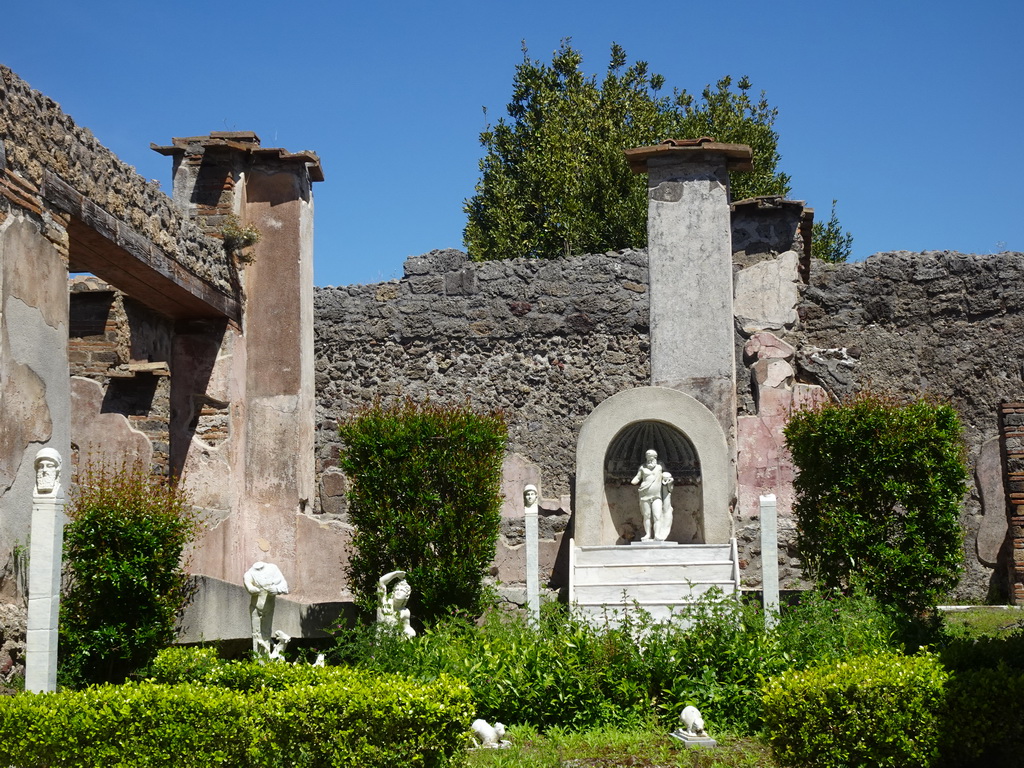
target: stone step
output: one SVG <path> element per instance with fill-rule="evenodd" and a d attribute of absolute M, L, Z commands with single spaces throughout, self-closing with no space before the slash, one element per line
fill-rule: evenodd
<path fill-rule="evenodd" d="M 733 593 L 733 584 L 730 579 L 717 582 L 707 582 L 699 584 L 675 583 L 665 583 L 622 585 L 601 584 L 597 585 L 577 585 L 575 592 L 575 604 L 581 606 L 597 606 L 601 605 L 616 606 L 630 605 L 635 602 L 645 608 L 651 605 L 685 605 L 696 601 L 698 597 L 705 594 L 716 587 L 726 594 Z"/>
<path fill-rule="evenodd" d="M 577 561 L 575 578 L 577 587 L 593 584 L 627 584 L 663 582 L 688 583 L 731 581 L 732 575 L 732 561 L 723 562 L 704 562 L 689 564 L 653 564 L 582 565 Z"/>
<path fill-rule="evenodd" d="M 615 567 L 634 565 L 688 564 L 730 562 L 731 556 L 731 545 L 689 545 L 671 544 L 653 545 L 636 544 L 617 546 L 589 546 L 576 548 L 576 567 L 585 567 L 593 565 L 609 565 Z"/>

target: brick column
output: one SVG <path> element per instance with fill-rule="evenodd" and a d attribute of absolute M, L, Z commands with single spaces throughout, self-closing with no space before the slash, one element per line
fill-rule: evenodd
<path fill-rule="evenodd" d="M 1013 603 L 1019 605 L 1024 604 L 1024 402 L 1003 402 L 1000 407 L 1000 424 L 1005 474 L 1009 522 L 1009 533 L 1012 543 L 1011 562 L 1009 567 L 1010 589 L 1010 597 Z"/>

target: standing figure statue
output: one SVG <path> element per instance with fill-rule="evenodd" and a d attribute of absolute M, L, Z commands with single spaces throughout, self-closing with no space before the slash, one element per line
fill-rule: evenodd
<path fill-rule="evenodd" d="M 655 521 L 661 517 L 662 509 L 663 467 L 658 461 L 657 451 L 649 450 L 645 454 L 645 462 L 638 470 L 635 476 L 631 481 L 631 485 L 639 485 L 639 497 L 644 530 L 644 534 L 640 541 L 645 542 L 651 541 L 655 536 Z"/>
<path fill-rule="evenodd" d="M 246 589 L 251 594 L 250 613 L 253 647 L 253 652 L 269 656 L 271 652 L 271 637 L 276 595 L 289 593 L 288 585 L 279 568 L 274 564 L 257 561 L 244 575 L 243 582 Z"/>
<path fill-rule="evenodd" d="M 393 571 L 386 574 L 379 579 L 377 588 L 378 602 L 376 617 L 377 623 L 391 627 L 399 627 L 404 635 L 411 638 L 416 636 L 416 631 L 411 625 L 411 613 L 406 606 L 412 591 L 410 586 L 405 579 L 406 571 Z M 387 587 L 397 580 L 389 594 Z"/>

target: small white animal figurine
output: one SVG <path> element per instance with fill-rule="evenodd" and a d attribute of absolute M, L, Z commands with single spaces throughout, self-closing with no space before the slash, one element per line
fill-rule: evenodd
<path fill-rule="evenodd" d="M 496 722 L 492 728 L 484 719 L 477 719 L 471 725 L 474 735 L 474 742 L 478 747 L 485 748 L 500 748 L 509 744 L 503 740 L 505 733 L 505 727 L 501 722 Z"/>
<path fill-rule="evenodd" d="M 317 656 L 315 661 L 312 666 L 317 667 L 325 667 L 325 654 L 320 652 Z"/>
<path fill-rule="evenodd" d="M 276 660 L 284 660 L 284 653 L 288 645 L 292 638 L 280 629 L 274 631 L 272 638 L 275 644 L 269 655 L 269 659 Z"/>
<path fill-rule="evenodd" d="M 686 706 L 679 717 L 683 726 L 683 731 L 686 735 L 703 737 L 707 735 L 705 729 L 705 723 L 698 709 L 693 706 Z"/>

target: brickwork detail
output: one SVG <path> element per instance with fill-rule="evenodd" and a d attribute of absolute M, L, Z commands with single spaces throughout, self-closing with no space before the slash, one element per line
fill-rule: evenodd
<path fill-rule="evenodd" d="M 1011 546 L 1011 559 L 1009 571 L 1010 584 L 1009 589 L 1012 602 L 1018 605 L 1024 604 L 1024 402 L 1003 402 L 1000 408 L 1002 445 L 1004 461 Z"/>

